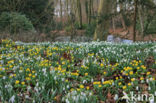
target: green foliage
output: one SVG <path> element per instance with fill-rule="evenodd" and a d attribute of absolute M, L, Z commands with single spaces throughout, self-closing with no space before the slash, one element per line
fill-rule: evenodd
<path fill-rule="evenodd" d="M 132 25 L 131 17 L 127 17 L 124 13 L 123 16 L 123 18 L 125 22 L 126 26 L 128 26 Z"/>
<path fill-rule="evenodd" d="M 62 30 L 63 26 L 63 23 L 61 22 L 55 22 L 55 28 L 53 29 L 58 30 Z"/>
<path fill-rule="evenodd" d="M 26 5 L 23 10 L 20 11 L 27 15 L 28 19 L 29 17 L 35 27 L 39 29 L 41 32 L 45 32 L 45 31 L 47 32 L 46 28 L 47 29 L 52 29 L 53 21 L 53 14 L 54 16 L 53 12 L 54 10 L 53 6 L 53 2 L 50 3 L 50 0 L 27 0 Z M 32 11 L 33 9 L 33 13 Z"/>
<path fill-rule="evenodd" d="M 86 34 L 85 32 L 86 36 L 93 36 L 96 28 L 96 22 L 92 22 L 92 23 L 87 25 L 86 30 Z"/>
<path fill-rule="evenodd" d="M 28 18 L 27 19 L 25 15 L 22 15 L 18 13 L 12 12 L 13 13 L 3 12 L 0 16 L 0 31 L 10 30 L 8 31 L 11 33 L 19 33 L 21 31 L 30 31 L 34 30 L 34 28 L 30 20 Z"/>
<path fill-rule="evenodd" d="M 53 14 L 54 16 L 53 12 L 54 12 L 53 2 L 52 2 L 49 0 L 24 0 L 26 1 L 20 0 L 1 0 L 0 3 L 0 12 L 16 12 L 26 15 L 27 19 L 28 17 L 36 29 L 37 30 L 39 30 L 41 32 L 47 32 L 54 28 L 53 27 L 52 25 L 54 25 L 53 20 Z"/>
<path fill-rule="evenodd" d="M 80 22 L 75 22 L 74 27 L 77 29 L 86 29 L 87 28 L 87 24 L 82 24 L 82 28 L 80 28 L 79 23 Z"/>
<path fill-rule="evenodd" d="M 149 18 L 145 20 L 144 23 L 144 35 L 152 34 L 156 34 L 156 21 L 155 16 L 149 16 L 151 17 L 147 17 Z M 137 21 L 137 25 L 136 26 L 137 30 L 141 31 L 140 21 Z"/>
<path fill-rule="evenodd" d="M 66 32 L 70 32 L 72 29 L 72 27 L 70 26 L 66 26 L 65 29 Z"/>

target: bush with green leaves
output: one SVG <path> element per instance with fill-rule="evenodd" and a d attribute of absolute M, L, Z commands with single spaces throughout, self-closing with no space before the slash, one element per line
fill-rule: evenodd
<path fill-rule="evenodd" d="M 30 20 L 28 18 L 27 19 L 25 15 L 22 15 L 18 13 L 14 12 L 8 13 L 10 12 L 3 12 L 0 16 L 0 31 L 3 32 L 9 31 L 9 33 L 17 33 L 22 32 L 33 31 L 34 29 L 34 28 Z"/>
<path fill-rule="evenodd" d="M 46 33 L 49 32 L 54 29 L 54 25 L 55 25 L 53 20 L 54 12 L 53 0 L 0 0 L 0 16 L 2 12 L 17 12 L 25 15 L 32 23 L 34 27 L 37 31 Z"/>
<path fill-rule="evenodd" d="M 92 23 L 87 25 L 85 34 L 87 35 L 85 36 L 93 36 L 95 31 L 96 26 L 96 22 L 95 21 L 93 22 Z"/>

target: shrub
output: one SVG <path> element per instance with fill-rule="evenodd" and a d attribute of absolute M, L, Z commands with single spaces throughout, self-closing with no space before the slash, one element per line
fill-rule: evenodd
<path fill-rule="evenodd" d="M 87 24 L 82 24 L 82 28 L 79 27 L 79 22 L 75 22 L 74 25 L 75 28 L 78 29 L 86 29 L 87 28 Z"/>
<path fill-rule="evenodd" d="M 91 22 L 93 23 L 89 24 L 88 25 L 86 28 L 86 33 L 85 31 L 86 36 L 93 36 L 96 28 L 96 22 Z"/>
<path fill-rule="evenodd" d="M 31 22 L 32 21 L 29 21 L 28 17 L 27 19 L 25 15 L 22 15 L 18 13 L 12 12 L 11 13 L 7 12 L 3 12 L 0 16 L 0 31 L 2 32 L 6 31 L 5 32 L 9 30 L 9 33 L 14 33 L 25 32 L 34 30 L 34 28 Z"/>
<path fill-rule="evenodd" d="M 0 15 L 3 12 L 16 12 L 24 14 L 32 23 L 35 29 L 39 31 L 40 32 L 49 32 L 53 29 L 54 25 L 53 21 L 54 11 L 53 0 L 0 0 Z"/>
<path fill-rule="evenodd" d="M 66 32 L 71 32 L 72 31 L 72 27 L 70 26 L 66 26 L 65 29 Z"/>

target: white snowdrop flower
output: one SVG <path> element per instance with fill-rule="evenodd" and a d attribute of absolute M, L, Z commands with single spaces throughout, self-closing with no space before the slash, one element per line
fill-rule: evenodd
<path fill-rule="evenodd" d="M 4 81 L 6 78 L 4 75 L 3 77 Z"/>
<path fill-rule="evenodd" d="M 43 85 L 42 87 L 43 91 L 45 88 Z"/>
<path fill-rule="evenodd" d="M 136 90 L 139 90 L 139 87 L 137 85 Z"/>
<path fill-rule="evenodd" d="M 119 97 L 117 93 L 116 95 L 115 93 L 114 100 L 118 100 Z"/>
<path fill-rule="evenodd" d="M 94 82 L 94 79 L 92 77 L 91 82 Z"/>
<path fill-rule="evenodd" d="M 54 80 L 58 79 L 56 78 L 58 77 L 54 76 Z"/>
<path fill-rule="evenodd" d="M 9 102 L 14 103 L 15 101 L 15 96 L 13 95 L 9 100 Z"/>
<path fill-rule="evenodd" d="M 68 90 L 69 89 L 69 85 L 67 85 Z"/>
<path fill-rule="evenodd" d="M 101 82 L 104 82 L 104 78 L 102 78 Z"/>
<path fill-rule="evenodd" d="M 76 100 L 76 103 L 79 103 L 79 97 L 77 95 L 75 102 Z"/>
<path fill-rule="evenodd" d="M 36 87 L 40 86 L 39 85 L 38 81 L 36 84 Z"/>
<path fill-rule="evenodd" d="M 65 103 L 70 103 L 68 99 L 64 100 L 67 102 Z"/>
<path fill-rule="evenodd" d="M 66 80 L 64 79 L 66 78 L 62 78 L 62 81 Z"/>
<path fill-rule="evenodd" d="M 33 103 L 36 103 L 35 99 L 34 101 L 33 99 Z"/>
<path fill-rule="evenodd" d="M 89 95 L 90 96 L 93 94 L 90 92 Z"/>
<path fill-rule="evenodd" d="M 146 82 L 149 83 L 149 79 L 146 79 Z"/>
<path fill-rule="evenodd" d="M 45 68 L 41 70 L 45 73 L 44 74 L 46 73 L 46 68 Z"/>
<path fill-rule="evenodd" d="M 89 63 L 89 60 L 87 58 L 86 63 Z"/>
<path fill-rule="evenodd" d="M 23 94 L 20 94 L 20 96 L 23 96 Z"/>
<path fill-rule="evenodd" d="M 150 81 L 153 81 L 153 78 L 150 78 Z"/>
<path fill-rule="evenodd" d="M 1 62 L 0 60 L 1 64 L 4 64 L 4 61 L 2 59 Z"/>
<path fill-rule="evenodd" d="M 37 73 L 35 73 L 35 76 L 37 76 Z"/>
<path fill-rule="evenodd" d="M 3 71 L 5 71 L 5 68 L 2 68 Z"/>
<path fill-rule="evenodd" d="M 29 95 L 25 95 L 25 98 L 28 99 L 29 99 Z"/>
<path fill-rule="evenodd" d="M 155 103 L 154 100 L 154 98 L 153 98 L 148 101 L 151 103 Z"/>
<path fill-rule="evenodd" d="M 112 85 L 113 86 L 116 84 L 113 82 Z"/>
<path fill-rule="evenodd" d="M 19 70 L 19 73 L 22 73 L 23 71 L 24 70 Z"/>
<path fill-rule="evenodd" d="M 8 85 L 5 85 L 5 88 L 8 88 Z"/>
<path fill-rule="evenodd" d="M 27 90 L 30 91 L 31 89 L 30 85 L 29 87 L 28 85 Z"/>
<path fill-rule="evenodd" d="M 75 101 L 76 100 L 76 96 L 73 96 L 73 100 Z"/>
<path fill-rule="evenodd" d="M 151 90 L 151 87 L 149 85 L 148 90 Z"/>
<path fill-rule="evenodd" d="M 81 95 L 80 99 L 82 100 L 83 98 Z"/>
<path fill-rule="evenodd" d="M 141 80 L 141 83 L 144 83 L 144 80 Z"/>
<path fill-rule="evenodd" d="M 87 81 L 85 80 L 83 80 L 83 84 L 87 83 Z"/>

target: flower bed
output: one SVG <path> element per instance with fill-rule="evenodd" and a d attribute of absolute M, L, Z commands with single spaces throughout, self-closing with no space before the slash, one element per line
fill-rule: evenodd
<path fill-rule="evenodd" d="M 0 102 L 7 102 L 36 102 L 79 103 L 109 103 L 124 102 L 125 100 L 121 98 L 124 96 L 123 92 L 128 94 L 132 91 L 138 93 L 154 94 L 156 89 L 155 73 L 156 69 L 156 43 L 144 43 L 122 44 L 113 44 L 105 42 L 78 43 L 46 43 L 28 43 L 14 42 L 10 40 L 2 40 L 0 43 Z"/>

